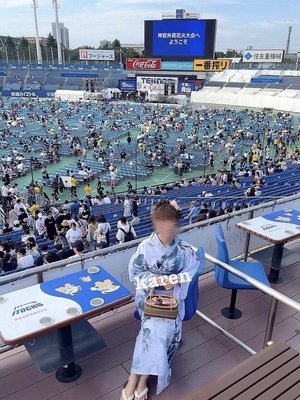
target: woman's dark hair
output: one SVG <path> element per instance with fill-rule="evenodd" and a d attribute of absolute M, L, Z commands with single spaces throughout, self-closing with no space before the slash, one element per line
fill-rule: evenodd
<path fill-rule="evenodd" d="M 23 256 L 27 255 L 26 254 L 26 248 L 25 247 L 21 247 L 21 249 L 20 247 L 18 252 Z"/>
<path fill-rule="evenodd" d="M 89 215 L 88 223 L 95 223 L 96 219 L 95 216 L 91 215 L 90 217 Z"/>
<path fill-rule="evenodd" d="M 179 213 L 177 209 L 167 200 L 163 200 L 154 206 L 154 207 L 151 212 L 151 219 L 154 220 L 171 220 L 175 222 L 178 222 L 179 217 Z"/>
<path fill-rule="evenodd" d="M 27 246 L 28 250 L 31 250 L 35 248 L 36 244 L 33 242 L 27 241 Z"/>
<path fill-rule="evenodd" d="M 6 240 L 5 242 L 2 242 L 3 251 L 6 253 L 9 253 L 11 249 L 10 248 L 9 244 Z"/>
<path fill-rule="evenodd" d="M 98 223 L 106 223 L 107 222 L 105 216 L 103 215 L 99 215 L 98 219 Z"/>
<path fill-rule="evenodd" d="M 8 252 L 6 255 L 5 253 L 4 259 L 4 263 L 6 263 L 10 261 L 11 257 L 11 256 Z"/>
<path fill-rule="evenodd" d="M 127 221 L 126 217 L 122 216 L 124 217 L 119 218 L 119 221 L 124 224 L 128 223 L 127 222 Z"/>
<path fill-rule="evenodd" d="M 80 240 L 78 240 L 74 243 L 73 248 L 77 248 L 75 249 L 79 252 L 82 252 L 85 248 L 83 242 Z"/>

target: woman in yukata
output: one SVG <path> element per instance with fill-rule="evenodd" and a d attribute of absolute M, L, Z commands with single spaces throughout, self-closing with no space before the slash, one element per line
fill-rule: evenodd
<path fill-rule="evenodd" d="M 170 381 L 172 360 L 181 340 L 182 322 L 185 312 L 185 299 L 187 295 L 189 284 L 194 275 L 200 273 L 204 265 L 204 252 L 200 260 L 190 245 L 186 243 L 177 237 L 178 223 L 178 209 L 168 201 L 163 200 L 152 209 L 151 217 L 155 232 L 141 243 L 132 257 L 129 264 L 129 273 L 130 279 L 136 286 L 136 293 L 135 300 L 141 320 L 141 328 L 136 340 L 131 370 L 128 381 L 122 392 L 121 400 L 146 400 L 148 395 L 147 382 L 149 375 L 157 376 L 157 388 L 156 393 L 158 394 L 167 387 Z M 144 315 L 143 310 L 145 300 L 151 289 L 153 280 L 162 284 L 155 289 L 155 293 L 169 293 L 173 290 L 173 296 L 178 300 L 178 314 L 176 319 L 170 319 L 155 317 L 148 317 Z"/>

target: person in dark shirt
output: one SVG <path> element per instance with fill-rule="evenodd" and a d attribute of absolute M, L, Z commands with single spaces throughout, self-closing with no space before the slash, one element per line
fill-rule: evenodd
<path fill-rule="evenodd" d="M 10 272 L 16 270 L 18 265 L 17 266 L 17 261 L 11 257 L 12 256 L 8 253 L 4 255 L 3 264 L 2 268 L 5 273 Z"/>
<path fill-rule="evenodd" d="M 41 255 L 35 260 L 35 264 L 36 266 L 40 266 L 46 264 L 54 262 L 59 261 L 61 260 L 55 251 L 49 251 L 48 245 L 46 243 L 41 246 Z"/>
<path fill-rule="evenodd" d="M 61 243 L 57 243 L 55 247 L 56 247 L 57 256 L 58 256 L 60 260 L 63 260 L 75 255 L 74 251 L 72 249 L 68 248 L 63 248 L 62 244 Z"/>
<path fill-rule="evenodd" d="M 54 240 L 57 235 L 57 232 L 54 218 L 51 210 L 49 210 L 47 214 L 48 215 L 46 219 L 45 220 L 46 234 L 49 240 Z"/>
<path fill-rule="evenodd" d="M 24 209 L 22 208 L 20 208 L 20 213 L 18 217 L 18 219 L 24 230 L 24 232 L 27 226 L 28 219 L 28 215 Z"/>
<path fill-rule="evenodd" d="M 60 209 L 59 211 L 59 215 L 57 216 L 55 221 L 57 226 L 61 225 L 61 224 L 66 218 L 65 214 L 63 209 Z"/>
<path fill-rule="evenodd" d="M 199 214 L 207 214 L 209 211 L 208 205 L 205 201 L 202 205 L 202 206 L 200 210 Z"/>
<path fill-rule="evenodd" d="M 78 203 L 76 198 L 73 198 L 70 207 L 71 218 L 75 220 L 77 220 L 77 216 L 79 211 L 80 205 L 79 207 L 79 203 Z"/>
<path fill-rule="evenodd" d="M 3 233 L 8 233 L 13 231 L 14 230 L 10 227 L 9 226 L 8 222 L 7 224 L 6 222 L 3 229 Z"/>

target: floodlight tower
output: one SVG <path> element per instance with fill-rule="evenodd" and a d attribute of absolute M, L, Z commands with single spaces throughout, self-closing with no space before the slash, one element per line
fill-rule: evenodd
<path fill-rule="evenodd" d="M 286 54 L 289 54 L 290 45 L 292 30 L 292 26 L 289 26 L 288 30 L 288 34 L 286 48 Z"/>
<path fill-rule="evenodd" d="M 37 62 L 38 64 L 42 64 L 42 55 L 40 43 L 39 38 L 38 26 L 37 13 L 37 6 L 38 8 L 37 0 L 33 0 L 34 19 L 35 31 L 36 46 L 37 56 Z"/>
<path fill-rule="evenodd" d="M 57 0 L 52 0 L 53 4 L 53 8 L 55 9 L 55 13 L 56 29 L 57 51 L 58 49 L 58 64 L 62 64 L 62 56 L 61 37 L 61 31 L 59 23 L 58 10 L 58 4 Z"/>

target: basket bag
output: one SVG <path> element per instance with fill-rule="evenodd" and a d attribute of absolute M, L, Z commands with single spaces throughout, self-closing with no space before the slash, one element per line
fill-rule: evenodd
<path fill-rule="evenodd" d="M 178 304 L 177 299 L 173 297 L 172 291 L 170 295 L 164 294 L 155 294 L 152 290 L 149 295 L 146 297 L 144 305 L 144 314 L 145 316 L 161 318 L 173 319 L 177 319 L 178 309 Z"/>

